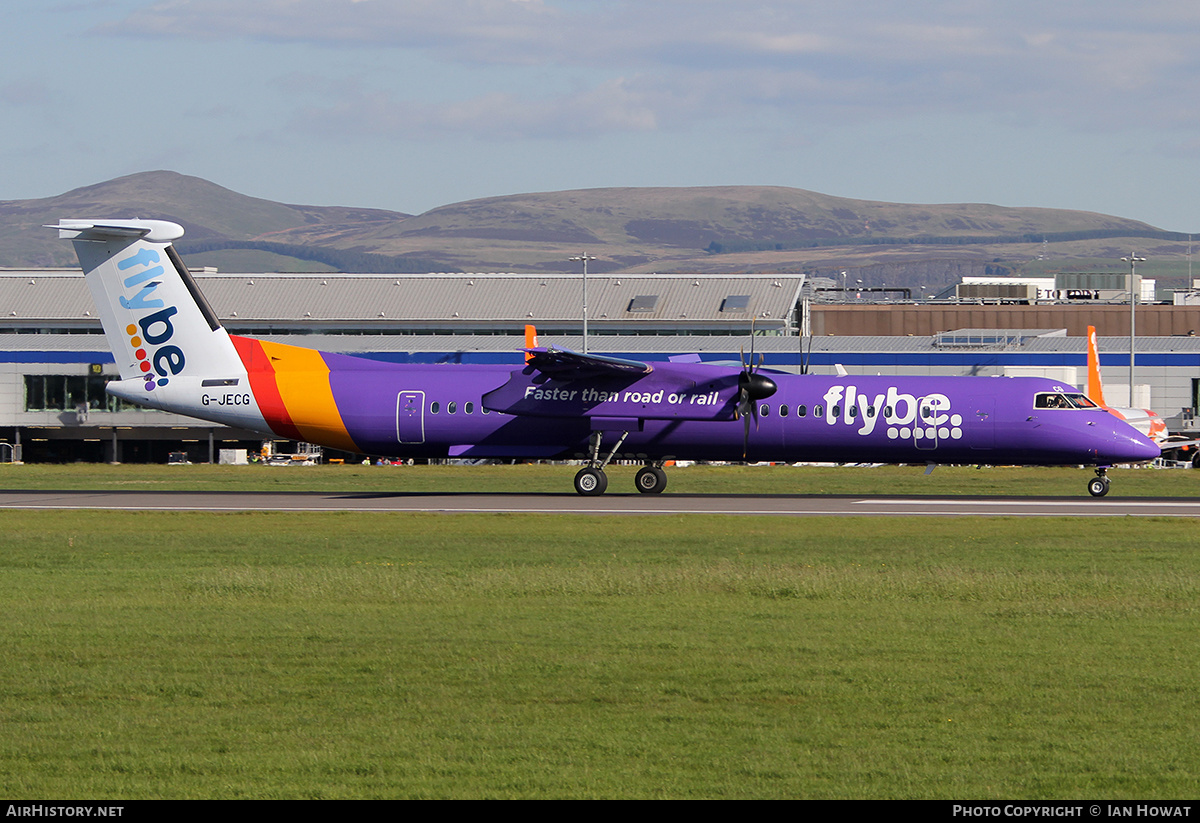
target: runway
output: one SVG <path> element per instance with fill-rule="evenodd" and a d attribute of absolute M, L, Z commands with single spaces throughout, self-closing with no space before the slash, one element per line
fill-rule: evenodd
<path fill-rule="evenodd" d="M 454 494 L 259 492 L 123 491 L 0 491 L 0 509 L 239 512 L 254 511 L 287 512 L 391 512 L 640 515 L 717 514 L 735 516 L 874 516 L 1151 517 L 1200 517 L 1200 500 L 1177 498 L 1096 498 L 952 497 L 832 495 L 661 495 L 611 494 L 585 498 L 574 494 Z"/>

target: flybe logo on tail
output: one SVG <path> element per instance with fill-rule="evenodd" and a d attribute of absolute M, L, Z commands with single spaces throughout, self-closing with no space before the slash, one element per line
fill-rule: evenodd
<path fill-rule="evenodd" d="M 153 297 L 154 292 L 163 283 L 159 279 L 164 273 L 160 253 L 153 248 L 141 247 L 133 254 L 117 262 L 117 269 L 130 273 L 122 281 L 126 293 L 118 298 L 120 305 L 134 313 L 150 311 L 126 326 L 125 330 L 143 376 L 146 390 L 150 391 L 169 383 L 169 376 L 180 374 L 185 364 L 185 355 L 177 345 L 168 345 L 175 332 L 172 319 L 177 313 L 176 306 L 166 306 L 161 297 Z"/>

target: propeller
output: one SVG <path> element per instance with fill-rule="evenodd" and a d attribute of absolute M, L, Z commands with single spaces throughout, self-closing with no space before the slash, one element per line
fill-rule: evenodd
<path fill-rule="evenodd" d="M 750 359 L 746 360 L 744 348 L 740 351 L 743 369 L 738 378 L 738 393 L 735 411 L 735 419 L 741 418 L 744 422 L 743 459 L 747 456 L 751 418 L 757 431 L 758 426 L 758 402 L 771 396 L 777 391 L 777 384 L 772 380 L 758 372 L 764 362 L 761 353 L 756 366 L 754 348 L 754 329 L 752 321 Z"/>

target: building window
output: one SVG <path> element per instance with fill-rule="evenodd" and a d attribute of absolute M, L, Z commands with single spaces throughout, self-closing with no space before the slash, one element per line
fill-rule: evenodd
<path fill-rule="evenodd" d="M 108 378 L 102 375 L 25 375 L 25 411 L 114 412 L 130 409 L 142 409 L 135 404 L 127 403 L 106 393 L 105 388 Z"/>
<path fill-rule="evenodd" d="M 631 299 L 627 311 L 632 313 L 635 312 L 654 312 L 659 295 L 655 294 L 653 295 L 638 295 Z"/>

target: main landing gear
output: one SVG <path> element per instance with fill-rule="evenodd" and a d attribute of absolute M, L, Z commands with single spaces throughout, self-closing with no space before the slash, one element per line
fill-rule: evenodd
<path fill-rule="evenodd" d="M 625 440 L 629 432 L 623 432 L 608 455 L 601 460 L 600 455 L 601 432 L 593 431 L 589 439 L 589 447 L 590 455 L 588 464 L 577 473 L 574 479 L 574 486 L 577 493 L 587 496 L 602 495 L 607 489 L 608 481 L 604 470 Z M 665 490 L 667 482 L 667 477 L 661 462 L 641 468 L 635 478 L 635 486 L 640 493 L 657 494 Z"/>
<path fill-rule="evenodd" d="M 1108 467 L 1098 467 L 1095 471 L 1096 477 L 1088 481 L 1088 491 L 1091 496 L 1096 497 L 1103 497 L 1109 492 L 1110 482 L 1106 472 Z"/>
<path fill-rule="evenodd" d="M 667 482 L 666 472 L 659 466 L 647 466 L 639 470 L 635 478 L 635 485 L 639 493 L 656 494 L 664 492 Z"/>

